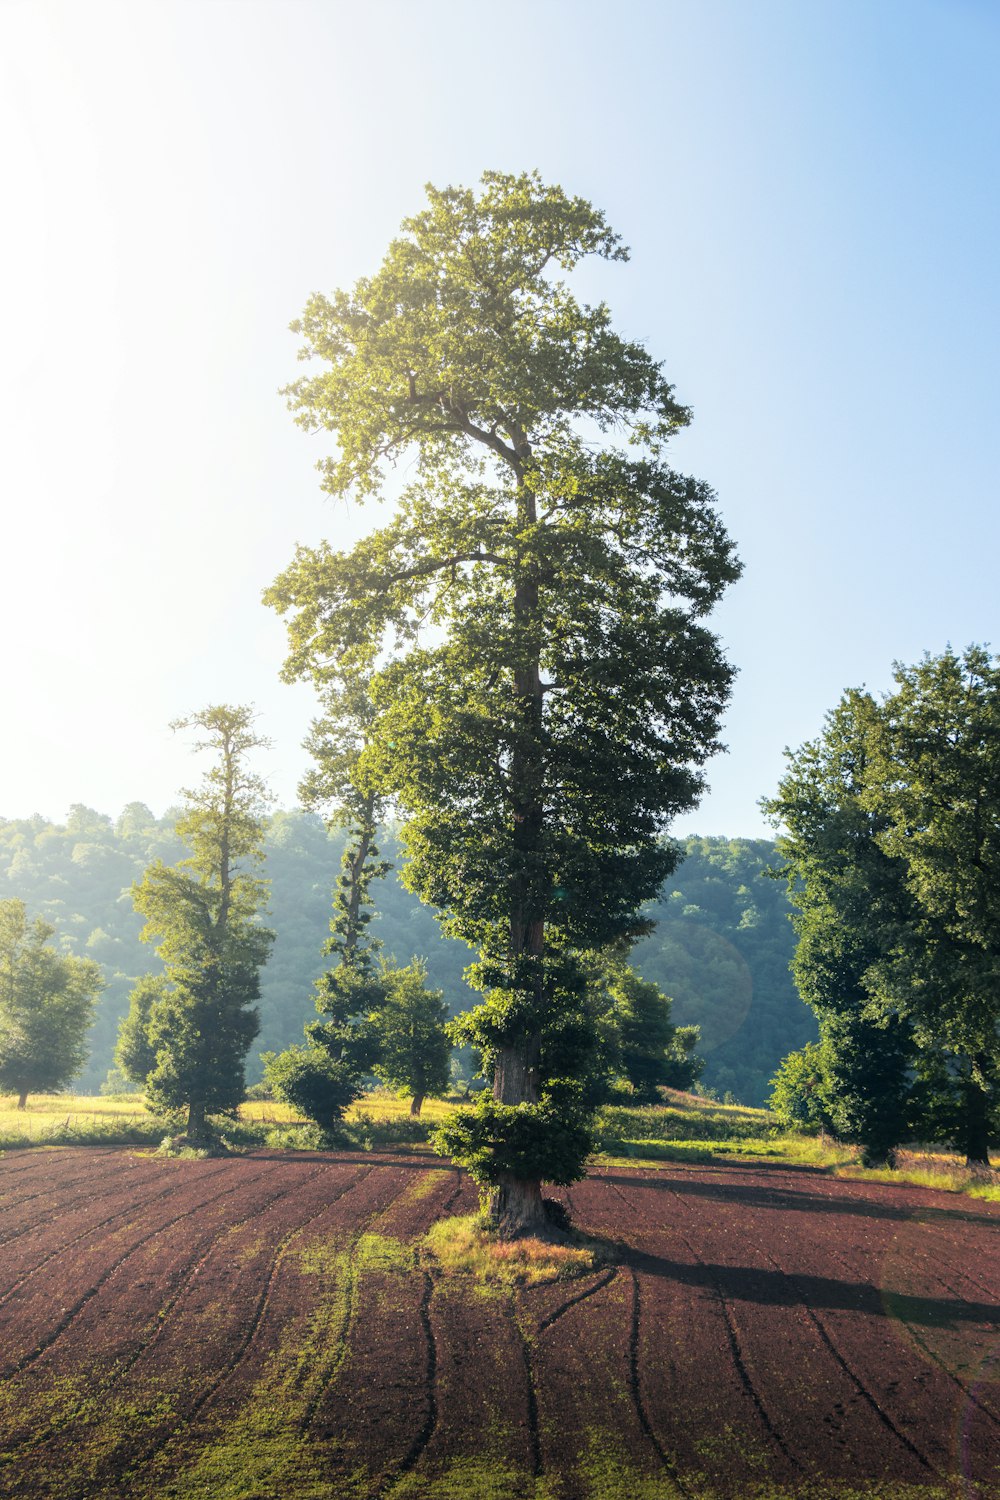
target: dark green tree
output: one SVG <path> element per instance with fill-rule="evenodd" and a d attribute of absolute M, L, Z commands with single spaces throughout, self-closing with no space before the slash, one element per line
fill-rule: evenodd
<path fill-rule="evenodd" d="M 783 1125 L 804 1130 L 821 1130 L 829 1134 L 836 1134 L 834 1118 L 835 1103 L 831 1092 L 828 1051 L 825 1041 L 807 1043 L 801 1050 L 791 1052 L 783 1059 L 772 1080 L 769 1106 Z"/>
<path fill-rule="evenodd" d="M 390 1087 L 407 1090 L 411 1096 L 411 1115 L 419 1116 L 425 1098 L 444 1095 L 449 1087 L 451 1046 L 446 1029 L 448 1013 L 441 992 L 427 988 L 427 968 L 421 960 L 415 959 L 407 966 L 381 969 L 386 985 L 385 997 L 371 1016 L 377 1046 L 376 1075 Z"/>
<path fill-rule="evenodd" d="M 374 714 L 365 675 L 326 690 L 324 717 L 315 721 L 307 743 L 316 764 L 299 789 L 306 806 L 325 809 L 331 826 L 347 826 L 348 834 L 333 898 L 333 912 L 324 952 L 335 961 L 316 981 L 315 1005 L 324 1019 L 305 1025 L 307 1043 L 265 1057 L 265 1078 L 277 1097 L 299 1109 L 329 1134 L 335 1132 L 347 1108 L 363 1093 L 365 1078 L 375 1067 L 381 1045 L 372 1013 L 387 1000 L 387 968 L 376 961 L 381 944 L 368 929 L 375 911 L 370 891 L 372 881 L 384 877 L 391 865 L 379 857 L 376 839 L 384 801 L 373 788 L 359 789 L 353 776 Z"/>
<path fill-rule="evenodd" d="M 991 1119 L 1000 1080 L 1000 665 L 984 648 L 973 646 L 960 655 L 949 650 L 910 667 L 896 665 L 895 690 L 885 699 L 872 740 L 873 752 L 863 800 L 872 817 L 880 819 L 879 846 L 903 874 L 911 907 L 908 923 L 877 965 L 876 982 L 912 1023 L 920 1047 L 940 1049 L 955 1060 L 955 1074 L 964 1102 L 957 1140 L 970 1165 L 988 1165 Z"/>
<path fill-rule="evenodd" d="M 114 1057 L 115 1064 L 131 1083 L 144 1086 L 148 1077 L 156 1067 L 156 1054 L 150 1038 L 150 1023 L 154 1006 L 164 1000 L 170 989 L 165 975 L 147 974 L 138 979 L 130 994 L 128 1014 L 121 1020 Z"/>
<path fill-rule="evenodd" d="M 880 845 L 887 820 L 864 803 L 871 770 L 872 740 L 881 714 L 870 695 L 851 691 L 827 718 L 824 734 L 792 754 L 777 796 L 764 804 L 767 812 L 784 830 L 778 847 L 786 862 L 798 941 L 792 968 L 800 994 L 820 1019 L 829 1119 L 839 1137 L 861 1144 L 868 1164 L 894 1163 L 896 1148 L 907 1135 L 914 1041 L 911 1027 L 877 980 L 878 965 L 896 946 L 912 918 L 901 867 Z"/>
<path fill-rule="evenodd" d="M 86 1041 L 103 981 L 98 964 L 91 960 L 61 954 L 49 943 L 56 929 L 39 918 L 29 923 L 24 903 L 17 899 L 0 900 L 0 1091 L 17 1093 L 19 1110 L 25 1108 L 29 1093 L 60 1091 L 82 1068 L 87 1054 Z"/>
<path fill-rule="evenodd" d="M 704 1061 L 695 1054 L 699 1034 L 697 1026 L 677 1027 L 671 1021 L 671 1001 L 657 984 L 644 979 L 625 963 L 610 965 L 606 995 L 611 1004 L 605 1016 L 611 1032 L 609 1061 L 611 1070 L 624 1078 L 635 1100 L 640 1103 L 657 1103 L 662 1086 L 688 1090 L 704 1070 Z"/>
<path fill-rule="evenodd" d="M 582 305 L 559 277 L 588 255 L 622 261 L 628 254 L 597 209 L 530 175 L 485 174 L 480 191 L 428 188 L 429 206 L 405 225 L 376 274 L 331 297 L 313 296 L 296 328 L 304 337 L 303 357 L 325 363 L 288 388 L 300 425 L 334 434 L 338 452 L 321 463 L 324 487 L 334 496 L 380 497 L 391 466 L 405 458 L 414 480 L 403 488 L 392 519 L 349 552 L 303 548 L 266 597 L 289 621 L 288 678 L 313 677 L 324 693 L 369 675 L 374 715 L 356 770 L 356 787 L 390 797 L 405 816 L 406 882 L 483 956 L 472 977 L 485 998 L 469 1026 L 470 1038 L 492 1061 L 493 1089 L 476 1114 L 452 1121 L 440 1139 L 489 1194 L 494 1221 L 510 1234 L 542 1221 L 541 1181 L 569 1182 L 581 1174 L 591 1135 L 579 1083 L 596 1043 L 576 952 L 601 947 L 635 929 L 638 907 L 654 894 L 678 856 L 660 837 L 671 816 L 695 804 L 733 675 L 703 620 L 739 569 L 708 487 L 667 467 L 664 444 L 689 418 L 644 347 L 614 334 L 607 307 Z M 624 452 L 599 441 L 614 428 L 631 446 Z"/>
<path fill-rule="evenodd" d="M 255 730 L 251 708 L 217 704 L 173 725 L 202 732 L 195 749 L 210 751 L 214 759 L 197 790 L 184 792 L 186 806 L 176 829 L 191 854 L 174 868 L 155 862 L 132 891 L 135 908 L 146 918 L 143 940 L 155 943 L 166 970 L 163 994 L 151 1005 L 145 1039 L 157 1062 L 147 1079 L 147 1095 L 155 1108 L 187 1111 L 187 1135 L 193 1142 L 205 1138 L 207 1115 L 233 1112 L 245 1096 L 244 1059 L 258 1028 L 259 973 L 269 953 L 274 934 L 257 920 L 266 898 L 266 886 L 256 873 L 262 858 L 266 794 L 263 782 L 248 768 L 249 755 L 268 744 Z"/>

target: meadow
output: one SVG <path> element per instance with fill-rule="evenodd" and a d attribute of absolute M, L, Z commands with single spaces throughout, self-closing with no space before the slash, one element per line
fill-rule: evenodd
<path fill-rule="evenodd" d="M 857 1150 L 813 1133 L 784 1131 L 768 1110 L 719 1103 L 693 1094 L 667 1090 L 665 1104 L 639 1107 L 607 1106 L 598 1112 L 595 1162 L 640 1164 L 652 1167 L 662 1163 L 708 1164 L 729 1160 L 761 1161 L 806 1166 L 842 1178 L 929 1187 L 1000 1202 L 1000 1172 L 969 1171 L 956 1152 L 917 1143 L 900 1152 L 897 1171 L 863 1169 Z M 25 1110 L 18 1110 L 13 1095 L 0 1095 L 0 1152 L 40 1146 L 130 1145 L 156 1148 L 171 1131 L 171 1123 L 147 1110 L 141 1094 L 98 1096 L 65 1093 L 30 1096 Z M 452 1110 L 472 1107 L 464 1095 L 426 1100 L 418 1120 L 409 1115 L 409 1098 L 378 1088 L 365 1096 L 347 1112 L 343 1146 L 360 1150 L 423 1148 L 435 1126 Z M 241 1105 L 237 1118 L 218 1122 L 220 1130 L 235 1151 L 264 1147 L 299 1150 L 317 1148 L 321 1143 L 313 1128 L 286 1105 L 273 1100 L 250 1100 Z"/>

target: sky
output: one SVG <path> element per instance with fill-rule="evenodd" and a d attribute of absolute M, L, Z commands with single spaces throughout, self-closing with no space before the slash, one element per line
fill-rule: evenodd
<path fill-rule="evenodd" d="M 746 571 L 713 618 L 739 674 L 703 804 L 673 826 L 678 834 L 770 835 L 757 803 L 777 788 L 783 749 L 815 736 L 845 687 L 890 688 L 893 662 L 997 639 L 1000 310 L 1000 9 L 990 0 L 601 0 L 506 0 L 502 9 L 468 0 L 0 0 L 0 511 L 2 515 L 0 817 L 63 817 L 75 801 L 114 815 L 131 800 L 163 812 L 198 775 L 187 741 L 168 725 L 210 702 L 253 703 L 272 746 L 260 763 L 279 805 L 293 806 L 314 699 L 308 687 L 280 683 L 285 626 L 259 599 L 299 543 L 349 545 L 379 515 L 325 498 L 314 466 L 324 440 L 296 429 L 277 390 L 297 373 L 292 321 L 313 291 L 333 291 L 374 270 L 402 218 L 420 209 L 425 182 L 473 185 L 485 169 L 530 169 L 599 205 L 633 251 L 629 264 L 581 268 L 582 295 L 607 299 L 621 333 L 644 341 L 695 416 L 671 461 L 714 486 Z"/>

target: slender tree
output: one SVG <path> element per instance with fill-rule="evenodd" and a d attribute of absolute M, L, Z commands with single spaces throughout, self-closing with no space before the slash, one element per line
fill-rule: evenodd
<path fill-rule="evenodd" d="M 251 708 L 216 704 L 171 726 L 201 732 L 194 748 L 212 753 L 213 760 L 198 789 L 184 792 L 186 807 L 176 831 L 191 853 L 173 869 L 156 861 L 133 889 L 134 906 L 146 918 L 143 939 L 155 943 L 166 968 L 163 993 L 151 1003 L 144 1036 L 156 1063 L 146 1080 L 150 1102 L 165 1110 L 186 1109 L 188 1138 L 199 1141 L 206 1136 L 206 1115 L 233 1111 L 245 1096 L 245 1057 L 258 1028 L 259 972 L 267 958 L 274 935 L 257 920 L 266 898 L 265 884 L 256 872 L 263 857 L 263 817 L 267 796 L 262 780 L 248 768 L 250 753 L 269 744 L 256 732 Z"/>
<path fill-rule="evenodd" d="M 0 900 L 0 1091 L 12 1091 L 18 1095 L 18 1109 L 25 1109 L 29 1093 L 59 1091 L 81 1070 L 87 1056 L 86 1037 L 93 1021 L 97 997 L 105 986 L 99 965 L 92 960 L 61 954 L 49 943 L 56 929 L 39 919 L 29 923 L 24 902 L 16 899 Z"/>
<path fill-rule="evenodd" d="M 368 929 L 375 911 L 369 886 L 388 872 L 390 864 L 380 859 L 376 839 L 385 801 L 373 788 L 356 786 L 355 772 L 374 715 L 365 674 L 325 691 L 325 715 L 314 722 L 307 744 L 316 763 L 299 788 L 305 806 L 323 809 L 331 826 L 346 825 L 349 833 L 334 894 L 330 933 L 324 951 L 335 960 L 316 982 L 316 1007 L 323 1019 L 305 1025 L 307 1043 L 265 1056 L 265 1078 L 276 1096 L 301 1111 L 328 1133 L 335 1133 L 348 1107 L 364 1092 L 364 1079 L 376 1065 L 380 1044 L 372 1013 L 385 1002 L 388 993 L 387 970 L 377 959 L 381 943 Z"/>
<path fill-rule="evenodd" d="M 660 836 L 672 815 L 695 804 L 732 675 L 703 619 L 739 570 L 707 486 L 673 471 L 664 462 L 665 443 L 688 419 L 657 364 L 641 346 L 614 333 L 607 307 L 582 305 L 559 277 L 588 255 L 621 262 L 628 254 L 599 211 L 530 175 L 485 174 L 480 191 L 428 188 L 429 207 L 405 223 L 377 273 L 346 292 L 312 297 L 295 329 L 304 336 L 303 358 L 325 362 L 287 390 L 299 424 L 334 434 L 338 452 L 321 462 L 324 487 L 333 495 L 377 500 L 393 465 L 406 458 L 413 481 L 402 489 L 393 519 L 345 553 L 303 548 L 266 597 L 290 622 L 289 678 L 312 676 L 324 691 L 368 673 L 375 716 L 356 770 L 357 786 L 392 797 L 405 816 L 406 882 L 442 913 L 446 929 L 479 947 L 484 957 L 474 977 L 484 995 L 473 1040 L 492 1058 L 493 1092 L 476 1114 L 453 1122 L 441 1139 L 487 1190 L 495 1222 L 512 1235 L 544 1219 L 540 1183 L 579 1177 L 591 1136 L 574 1077 L 593 1048 L 576 951 L 601 946 L 628 931 L 677 858 Z M 611 429 L 624 434 L 631 452 L 605 445 Z"/>

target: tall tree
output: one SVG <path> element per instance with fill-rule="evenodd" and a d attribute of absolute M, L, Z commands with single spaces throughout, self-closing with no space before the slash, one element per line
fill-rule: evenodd
<path fill-rule="evenodd" d="M 363 1092 L 365 1075 L 371 1073 L 381 1047 L 371 1012 L 385 1003 L 389 988 L 386 967 L 375 962 L 381 945 L 368 929 L 374 912 L 369 886 L 386 874 L 391 865 L 380 859 L 376 839 L 385 801 L 373 787 L 358 787 L 354 776 L 374 714 L 366 673 L 325 691 L 325 715 L 314 722 L 307 743 L 316 763 L 299 788 L 305 806 L 324 809 L 331 826 L 344 825 L 349 831 L 333 899 L 330 934 L 323 951 L 335 961 L 316 981 L 316 1007 L 324 1019 L 305 1025 L 307 1046 L 295 1045 L 278 1054 L 265 1054 L 265 1077 L 276 1096 L 306 1114 L 326 1132 L 335 1132 L 347 1109 Z"/>
<path fill-rule="evenodd" d="M 265 597 L 290 620 L 289 678 L 312 676 L 324 691 L 370 673 L 375 716 L 355 773 L 357 786 L 391 796 L 405 816 L 406 882 L 442 913 L 446 929 L 482 949 L 477 1043 L 493 1058 L 493 1097 L 445 1132 L 445 1143 L 489 1192 L 493 1219 L 510 1234 L 542 1221 L 541 1183 L 579 1177 L 590 1136 L 572 1073 L 591 1046 L 575 950 L 596 948 L 635 928 L 637 907 L 654 894 L 678 856 L 660 837 L 671 816 L 695 804 L 730 685 L 731 671 L 702 619 L 740 570 L 707 486 L 670 470 L 663 457 L 668 438 L 689 420 L 654 359 L 613 331 L 607 307 L 581 304 L 559 277 L 588 255 L 621 262 L 628 254 L 599 211 L 530 175 L 486 173 L 480 191 L 428 188 L 428 208 L 404 224 L 379 270 L 347 292 L 312 297 L 295 329 L 304 336 L 303 358 L 326 362 L 288 388 L 299 425 L 335 434 L 338 452 L 320 462 L 326 490 L 362 501 L 383 496 L 388 470 L 405 457 L 414 480 L 402 489 L 393 518 L 348 552 L 303 548 Z M 631 453 L 601 443 L 612 428 L 629 440 Z"/>
<path fill-rule="evenodd" d="M 910 1018 L 922 1047 L 937 1046 L 953 1058 L 965 1102 L 958 1140 L 970 1165 L 989 1164 L 990 1114 L 995 1110 L 1000 1079 L 1000 664 L 983 647 L 971 646 L 961 656 L 950 650 L 910 667 L 896 665 L 895 688 L 884 703 L 873 742 L 872 765 L 865 796 L 867 806 L 885 822 L 879 845 L 903 869 L 913 914 L 897 944 L 878 966 L 878 981 Z"/>
<path fill-rule="evenodd" d="M 872 739 L 881 714 L 877 703 L 865 692 L 850 691 L 827 717 L 824 734 L 791 755 L 776 797 L 764 803 L 766 812 L 785 829 L 777 847 L 785 860 L 798 940 L 792 968 L 800 993 L 819 1018 L 823 1049 L 808 1049 L 804 1061 L 822 1063 L 825 1079 L 824 1107 L 839 1136 L 861 1144 L 868 1164 L 891 1164 L 908 1127 L 912 1030 L 875 979 L 877 963 L 893 948 L 911 916 L 901 868 L 882 848 L 878 838 L 886 827 L 885 817 L 867 808 L 864 799 L 871 773 Z M 781 1074 L 782 1089 L 791 1077 L 787 1068 Z"/>
<path fill-rule="evenodd" d="M 269 744 L 255 731 L 251 708 L 215 704 L 171 726 L 201 732 L 194 748 L 214 757 L 197 790 L 184 790 L 185 806 L 176 831 L 191 853 L 173 869 L 156 861 L 132 890 L 135 907 L 146 919 L 143 940 L 155 943 L 166 970 L 163 991 L 150 1005 L 145 1035 L 156 1062 L 146 1081 L 151 1103 L 166 1110 L 186 1109 L 188 1138 L 199 1141 L 206 1135 L 206 1115 L 233 1111 L 244 1097 L 244 1062 L 258 1027 L 259 972 L 268 955 L 274 935 L 257 920 L 266 898 L 265 884 L 256 872 L 262 859 L 266 789 L 247 763 L 252 752 Z"/>
<path fill-rule="evenodd" d="M 0 900 L 0 1090 L 17 1093 L 19 1110 L 25 1108 L 29 1093 L 61 1090 L 80 1070 L 87 1056 L 86 1037 L 93 1021 L 96 1000 L 104 985 L 99 965 L 92 960 L 61 954 L 49 943 L 56 929 L 39 919 L 29 923 L 24 903 L 16 899 Z"/>

